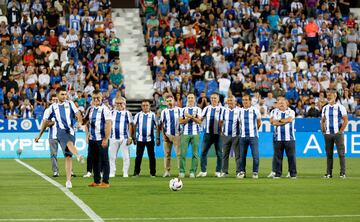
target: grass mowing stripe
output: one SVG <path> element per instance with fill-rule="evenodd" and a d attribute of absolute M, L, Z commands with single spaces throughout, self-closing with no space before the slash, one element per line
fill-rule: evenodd
<path fill-rule="evenodd" d="M 58 188 L 76 204 L 79 208 L 83 210 L 85 214 L 89 216 L 89 218 L 93 221 L 99 222 L 103 222 L 103 219 L 99 216 L 87 205 L 70 191 L 59 183 L 52 179 L 47 176 L 41 172 L 37 170 L 31 166 L 18 159 L 15 159 L 15 161 L 27 168 L 34 173 L 38 175 L 53 185 Z"/>
<path fill-rule="evenodd" d="M 360 217 L 360 215 L 295 215 L 291 216 L 254 216 L 232 217 L 175 217 L 171 218 L 167 217 L 161 218 L 162 217 L 144 218 L 104 218 L 105 221 L 158 221 L 162 221 L 185 220 L 230 220 L 253 219 L 293 219 L 316 218 L 351 218 Z M 43 219 L 29 218 L 27 219 L 0 219 L 0 221 L 89 221 L 92 219 L 78 219 L 68 218 L 70 219 L 62 218 L 53 218 Z"/>

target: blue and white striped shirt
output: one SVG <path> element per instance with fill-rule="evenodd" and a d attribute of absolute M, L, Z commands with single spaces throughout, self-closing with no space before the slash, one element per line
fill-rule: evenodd
<path fill-rule="evenodd" d="M 76 30 L 77 32 L 81 30 L 81 19 L 80 15 L 75 15 L 71 14 L 69 17 L 69 28 L 72 29 Z"/>
<path fill-rule="evenodd" d="M 252 106 L 248 108 L 247 109 L 243 108 L 240 109 L 240 113 L 239 117 L 241 132 L 240 136 L 243 138 L 254 137 L 258 137 L 258 131 L 257 124 L 257 120 L 261 118 L 261 116 L 259 110 Z"/>
<path fill-rule="evenodd" d="M 275 141 L 295 141 L 295 131 L 294 127 L 295 123 L 295 112 L 289 108 L 288 109 L 284 111 L 284 112 L 278 109 L 275 109 L 273 113 L 272 111 L 272 115 L 271 118 L 278 121 L 281 119 L 285 119 L 289 117 L 293 117 L 293 121 L 289 123 L 279 126 L 277 126 L 275 127 L 274 136 Z"/>
<path fill-rule="evenodd" d="M 217 32 L 220 37 L 223 38 L 224 38 L 225 34 L 226 31 L 227 33 L 227 31 L 226 27 L 221 27 L 223 28 L 217 28 Z"/>
<path fill-rule="evenodd" d="M 105 125 L 106 121 L 110 120 L 111 122 L 112 118 L 111 112 L 107 106 L 103 105 L 97 107 L 95 106 L 90 107 L 89 114 L 89 140 L 98 141 L 100 141 L 104 139 L 105 135 Z"/>
<path fill-rule="evenodd" d="M 56 119 L 52 116 L 50 116 L 51 114 L 52 109 L 49 107 L 44 111 L 43 120 L 44 121 L 50 120 L 55 122 L 55 124 L 50 127 L 49 126 L 48 137 L 50 139 L 57 139 L 57 126 L 55 120 Z"/>
<path fill-rule="evenodd" d="M 189 120 L 187 123 L 182 126 L 182 129 L 183 135 L 198 135 L 200 132 L 201 125 L 197 123 L 192 120 Z M 184 118 L 185 118 L 185 113 L 187 113 L 190 115 L 197 116 L 195 117 L 201 119 L 202 115 L 202 111 L 201 108 L 197 107 L 184 107 L 181 111 L 181 117 Z"/>
<path fill-rule="evenodd" d="M 157 125 L 155 114 L 156 113 L 151 112 L 145 113 L 141 111 L 142 112 L 137 113 L 134 118 L 134 124 L 136 125 L 137 141 L 143 142 L 147 142 L 155 140 L 154 139 L 154 130 Z"/>
<path fill-rule="evenodd" d="M 121 111 L 117 110 L 113 110 L 112 113 L 112 123 L 113 121 L 112 128 L 112 134 L 111 138 L 114 139 L 118 140 L 121 139 L 121 140 L 126 139 L 129 137 L 129 124 L 131 124 L 133 123 L 133 119 L 132 115 L 129 111 L 125 110 Z"/>
<path fill-rule="evenodd" d="M 167 108 L 163 110 L 162 109 L 160 120 L 163 125 L 165 134 L 174 136 L 180 134 L 180 126 L 179 119 L 181 116 L 181 109 L 177 107 L 173 107 L 172 109 Z"/>
<path fill-rule="evenodd" d="M 204 127 L 205 129 L 205 133 L 212 134 L 220 134 L 220 126 L 221 114 L 224 108 L 225 107 L 223 107 L 219 105 L 215 107 L 214 107 L 210 105 L 206 107 L 205 107 L 202 112 L 202 116 L 205 121 Z"/>
<path fill-rule="evenodd" d="M 347 116 L 347 112 L 345 107 L 343 105 L 336 103 L 338 104 L 331 105 L 329 104 L 323 107 L 322 114 L 322 118 L 325 118 L 325 126 L 326 134 L 336 134 L 340 129 L 343 123 L 342 117 Z"/>
<path fill-rule="evenodd" d="M 80 111 L 78 109 L 72 101 L 66 101 L 62 103 L 57 103 L 53 104 L 49 107 L 51 110 L 47 119 L 50 120 L 52 119 L 50 118 L 54 118 L 56 123 L 57 128 L 59 128 L 68 131 L 71 135 L 75 135 L 74 129 L 75 121 L 75 114 Z"/>
<path fill-rule="evenodd" d="M 223 122 L 222 133 L 223 131 L 224 136 L 230 136 L 235 137 L 239 136 L 240 132 L 239 123 L 239 117 L 240 109 L 236 107 L 234 109 L 226 108 L 224 108 L 222 113 L 221 115 L 221 119 Z"/>

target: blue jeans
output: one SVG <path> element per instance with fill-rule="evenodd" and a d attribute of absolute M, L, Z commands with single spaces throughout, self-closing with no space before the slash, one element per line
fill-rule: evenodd
<path fill-rule="evenodd" d="M 269 41 L 260 41 L 260 45 L 259 43 L 261 52 L 262 50 L 263 46 L 264 48 L 266 53 L 268 51 L 269 47 Z"/>
<path fill-rule="evenodd" d="M 220 135 L 218 134 L 211 134 L 205 133 L 203 139 L 202 145 L 201 162 L 201 172 L 206 172 L 207 164 L 207 155 L 209 150 L 212 144 L 213 145 L 214 143 L 217 158 L 216 171 L 216 172 L 220 172 L 222 167 L 222 155 L 221 142 Z"/>
<path fill-rule="evenodd" d="M 76 48 L 69 48 L 68 51 L 68 56 L 69 58 L 73 58 L 74 59 L 74 63 L 77 64 L 78 60 L 78 52 Z"/>
<path fill-rule="evenodd" d="M 248 150 L 249 145 L 250 147 L 253 159 L 253 172 L 257 173 L 258 172 L 259 164 L 259 156 L 258 141 L 258 137 L 241 137 L 240 140 L 240 164 L 240 170 L 238 171 L 246 172 L 246 158 Z"/>

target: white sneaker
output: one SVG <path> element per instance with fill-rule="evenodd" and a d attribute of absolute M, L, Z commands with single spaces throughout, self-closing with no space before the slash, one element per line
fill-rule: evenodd
<path fill-rule="evenodd" d="M 129 177 L 128 174 L 123 174 L 123 178 L 128 178 Z"/>
<path fill-rule="evenodd" d="M 228 174 L 223 172 L 222 172 L 220 176 L 221 177 L 228 177 Z"/>
<path fill-rule="evenodd" d="M 163 175 L 163 177 L 170 177 L 171 176 L 169 171 L 165 171 Z"/>
<path fill-rule="evenodd" d="M 244 179 L 245 177 L 245 172 L 241 172 L 239 173 L 238 173 L 236 177 L 239 179 Z"/>
<path fill-rule="evenodd" d="M 185 173 L 179 173 L 179 178 L 184 178 L 185 177 Z"/>
<path fill-rule="evenodd" d="M 85 158 L 81 155 L 78 155 L 77 158 L 78 162 L 82 164 L 85 162 L 84 159 Z"/>
<path fill-rule="evenodd" d="M 266 177 L 271 178 L 275 177 L 276 173 L 275 175 L 275 172 L 272 172 Z"/>
<path fill-rule="evenodd" d="M 219 177 L 221 177 L 221 173 L 219 172 L 215 172 L 215 177 L 221 178 Z"/>
<path fill-rule="evenodd" d="M 290 178 L 291 176 L 290 177 L 290 172 L 288 172 L 286 178 Z"/>
<path fill-rule="evenodd" d="M 194 173 L 190 173 L 189 177 L 191 178 L 195 178 L 195 174 Z"/>
<path fill-rule="evenodd" d="M 206 177 L 207 176 L 207 172 L 198 172 L 200 173 L 196 176 L 199 177 Z"/>
<path fill-rule="evenodd" d="M 252 178 L 254 179 L 258 179 L 258 173 L 255 173 L 254 171 Z"/>
<path fill-rule="evenodd" d="M 72 185 L 71 181 L 66 181 L 66 188 L 70 189 L 71 187 L 72 189 Z"/>
<path fill-rule="evenodd" d="M 82 176 L 85 178 L 91 177 L 92 173 L 91 175 L 91 172 L 88 172 L 84 175 Z"/>

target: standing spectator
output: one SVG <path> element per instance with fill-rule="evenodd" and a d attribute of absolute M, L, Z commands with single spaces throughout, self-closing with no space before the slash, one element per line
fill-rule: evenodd
<path fill-rule="evenodd" d="M 340 178 L 346 179 L 345 153 L 344 138 L 343 133 L 348 123 L 347 111 L 346 111 L 345 107 L 340 104 L 336 103 L 336 91 L 331 90 L 327 94 L 329 104 L 322 109 L 321 128 L 324 135 L 325 142 L 325 146 L 327 158 L 327 170 L 324 178 L 332 178 L 333 162 L 333 156 L 334 144 L 336 144 L 337 150 L 339 156 L 340 162 Z"/>
<path fill-rule="evenodd" d="M 317 49 L 319 44 L 318 37 L 317 39 L 317 34 L 319 30 L 319 29 L 318 25 L 314 22 L 314 17 L 310 17 L 308 24 L 305 27 L 305 31 L 307 39 L 308 47 L 309 45 L 309 51 L 312 53 L 314 53 L 315 49 Z"/>
<path fill-rule="evenodd" d="M 357 45 L 359 42 L 359 37 L 357 33 L 355 32 L 354 28 L 350 28 L 350 33 L 348 33 L 345 37 L 347 45 L 346 50 L 346 55 L 350 60 L 354 60 L 356 59 L 357 51 Z"/>

